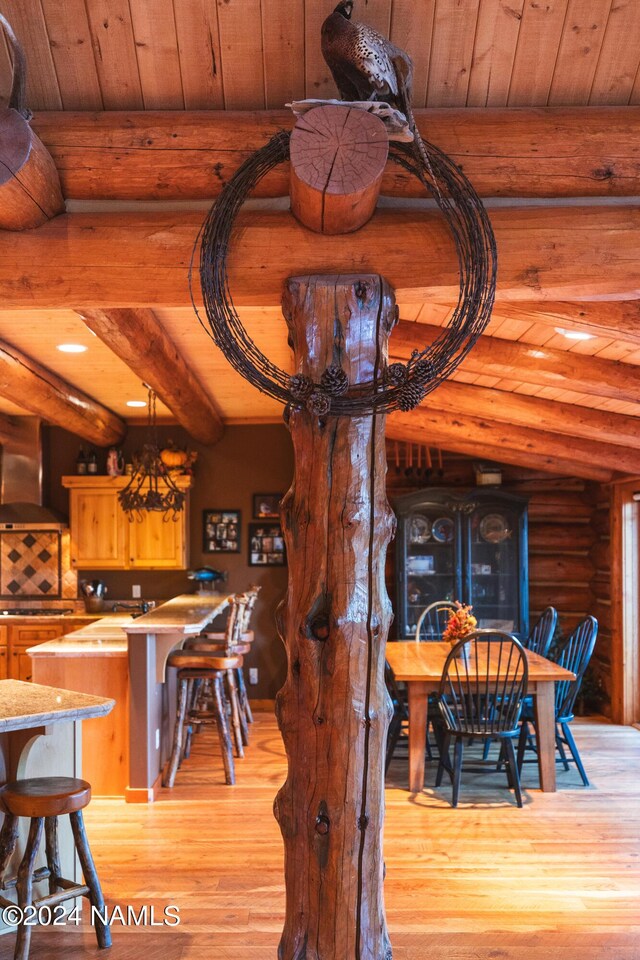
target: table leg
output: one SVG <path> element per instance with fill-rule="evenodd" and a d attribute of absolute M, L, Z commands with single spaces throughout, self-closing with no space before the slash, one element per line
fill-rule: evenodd
<path fill-rule="evenodd" d="M 407 684 L 408 688 L 409 722 L 409 788 L 411 793 L 420 793 L 423 789 L 424 783 L 428 696 L 427 684 L 410 680 Z"/>
<path fill-rule="evenodd" d="M 534 701 L 540 786 L 543 792 L 556 792 L 555 737 L 555 719 L 554 682 L 537 682 Z"/>

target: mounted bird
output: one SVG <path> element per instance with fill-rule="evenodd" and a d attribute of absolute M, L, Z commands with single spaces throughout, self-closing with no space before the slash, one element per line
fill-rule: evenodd
<path fill-rule="evenodd" d="M 321 47 L 323 56 L 331 72 L 342 99 L 346 101 L 383 101 L 404 113 L 414 138 L 415 149 L 419 160 L 430 170 L 430 165 L 426 149 L 417 129 L 411 103 L 412 94 L 413 64 L 410 56 L 367 24 L 352 20 L 354 0 L 342 0 L 324 22 L 321 31 Z"/>

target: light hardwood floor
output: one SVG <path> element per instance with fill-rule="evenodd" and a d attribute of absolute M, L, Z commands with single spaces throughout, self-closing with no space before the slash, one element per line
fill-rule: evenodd
<path fill-rule="evenodd" d="M 448 788 L 411 797 L 406 791 L 406 759 L 396 759 L 388 782 L 385 856 L 387 865 L 386 899 L 395 960 L 640 960 L 640 731 L 593 722 L 576 723 L 576 734 L 593 786 L 584 790 L 575 771 L 558 773 L 559 792 L 543 795 L 535 786 L 535 765 L 525 769 L 525 809 L 518 810 L 501 777 L 464 776 L 460 808 L 450 809 Z M 109 954 L 99 953 L 90 930 L 35 930 L 30 960 L 79 960 L 108 956 L 114 960 L 275 960 L 283 913 L 282 846 L 270 805 L 285 773 L 283 750 L 273 717 L 258 713 L 246 759 L 237 763 L 237 787 L 224 787 L 221 762 L 212 751 L 208 733 L 196 738 L 192 759 L 180 770 L 174 791 L 164 791 L 155 806 L 134 806 L 115 801 L 94 800 L 86 814 L 88 833 L 109 905 L 155 905 L 157 920 L 166 904 L 179 905 L 182 923 L 176 928 L 112 927 L 114 946 Z M 0 946 L 2 960 L 12 957 L 13 937 L 3 937 Z"/>

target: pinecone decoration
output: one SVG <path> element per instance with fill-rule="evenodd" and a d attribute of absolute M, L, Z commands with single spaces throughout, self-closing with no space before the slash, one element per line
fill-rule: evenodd
<path fill-rule="evenodd" d="M 386 381 L 393 386 L 401 386 L 407 381 L 407 369 L 405 364 L 398 362 L 396 362 L 389 365 L 386 372 Z"/>
<path fill-rule="evenodd" d="M 418 406 L 425 397 L 426 392 L 423 386 L 412 381 L 408 381 L 400 390 L 398 400 L 398 406 L 401 411 L 407 412 Z"/>
<path fill-rule="evenodd" d="M 325 392 L 331 396 L 337 397 L 343 395 L 348 390 L 349 384 L 347 375 L 340 366 L 333 364 L 326 368 L 321 377 L 321 386 Z"/>
<path fill-rule="evenodd" d="M 314 389 L 315 385 L 312 379 L 302 374 L 295 374 L 290 377 L 289 382 L 289 390 L 292 397 L 296 400 L 304 400 L 310 396 Z"/>
<path fill-rule="evenodd" d="M 331 398 L 324 393 L 316 390 L 307 399 L 306 404 L 308 411 L 312 414 L 319 417 L 325 416 L 329 412 L 331 405 Z"/>
<path fill-rule="evenodd" d="M 421 359 L 416 362 L 413 368 L 412 375 L 413 381 L 420 384 L 425 384 L 435 378 L 436 372 L 434 364 L 429 359 Z"/>

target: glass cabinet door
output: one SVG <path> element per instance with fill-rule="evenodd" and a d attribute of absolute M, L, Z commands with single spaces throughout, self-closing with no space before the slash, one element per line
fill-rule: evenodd
<path fill-rule="evenodd" d="M 472 606 L 480 628 L 491 628 L 512 632 L 520 632 L 522 620 L 521 599 L 521 513 L 504 502 L 497 502 L 479 505 L 467 518 L 467 536 L 466 593 Z"/>
<path fill-rule="evenodd" d="M 410 637 L 414 635 L 419 617 L 423 610 L 435 601 L 459 599 L 460 593 L 460 565 L 458 556 L 460 539 L 459 517 L 443 505 L 434 503 L 416 506 L 405 519 L 405 557 L 403 582 L 405 614 L 405 636 Z"/>

